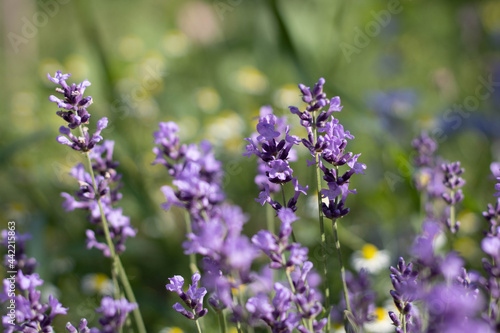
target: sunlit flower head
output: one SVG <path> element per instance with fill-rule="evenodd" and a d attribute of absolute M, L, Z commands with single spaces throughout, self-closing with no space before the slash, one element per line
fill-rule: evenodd
<path fill-rule="evenodd" d="M 114 289 L 112 280 L 106 275 L 101 273 L 95 274 L 88 274 L 83 277 L 81 283 L 83 291 L 89 294 L 112 295 Z"/>
<path fill-rule="evenodd" d="M 382 270 L 387 269 L 390 263 L 390 256 L 388 250 L 379 250 L 375 245 L 367 243 L 360 250 L 353 253 L 352 260 L 352 264 L 355 269 L 359 271 L 363 268 L 369 272 L 373 274 L 377 273 Z"/>
<path fill-rule="evenodd" d="M 388 314 L 388 309 L 381 307 L 377 307 L 373 314 L 374 320 L 365 324 L 365 327 L 368 332 L 377 333 L 385 333 L 394 332 L 394 327 L 390 318 Z"/>

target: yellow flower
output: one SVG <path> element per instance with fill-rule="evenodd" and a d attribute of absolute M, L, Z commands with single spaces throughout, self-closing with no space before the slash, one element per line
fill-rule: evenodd
<path fill-rule="evenodd" d="M 377 307 L 373 314 L 375 318 L 372 322 L 366 323 L 364 326 L 368 332 L 377 333 L 383 333 L 394 332 L 394 327 L 390 318 L 388 314 L 388 309 L 383 308 L 381 307 Z"/>
<path fill-rule="evenodd" d="M 181 328 L 177 327 L 167 327 L 160 330 L 159 333 L 184 333 L 184 332 Z"/>
<path fill-rule="evenodd" d="M 82 279 L 82 287 L 83 291 L 92 294 L 96 293 L 103 295 L 111 295 L 113 292 L 113 284 L 111 280 L 105 274 L 100 273 L 96 274 L 91 274 L 85 275 Z"/>
<path fill-rule="evenodd" d="M 366 269 L 369 273 L 376 273 L 383 269 L 385 269 L 389 266 L 390 258 L 388 251 L 384 250 L 379 250 L 375 245 L 366 243 L 361 250 L 354 253 L 352 259 L 352 264 L 356 270 Z"/>
<path fill-rule="evenodd" d="M 244 66 L 237 71 L 235 75 L 235 80 L 238 88 L 249 94 L 261 94 L 265 92 L 268 86 L 268 80 L 265 75 L 256 68 L 251 66 Z"/>

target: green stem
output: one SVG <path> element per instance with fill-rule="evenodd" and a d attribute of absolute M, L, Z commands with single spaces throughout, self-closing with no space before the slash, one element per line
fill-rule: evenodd
<path fill-rule="evenodd" d="M 225 314 L 223 310 L 222 310 L 218 311 L 219 326 L 220 330 L 221 333 L 226 333 L 226 329 L 227 323 Z"/>
<path fill-rule="evenodd" d="M 339 263 L 340 264 L 341 276 L 343 288 L 343 292 L 346 304 L 346 308 L 348 312 L 351 312 L 351 308 L 349 298 L 346 280 L 345 268 L 343 262 L 341 253 L 340 242 L 338 236 L 337 223 L 336 219 L 332 219 L 333 230 L 335 245 L 337 250 Z"/>
<path fill-rule="evenodd" d="M 89 153 L 85 152 L 88 170 L 92 180 L 95 194 L 96 195 L 101 217 L 102 225 L 108 247 L 110 251 L 110 256 L 113 262 L 112 265 L 113 274 L 117 274 L 120 279 L 125 291 L 126 296 L 131 303 L 137 303 L 124 268 L 118 255 L 116 254 L 114 246 L 110 236 L 109 228 L 100 199 L 97 192 L 98 187 L 95 178 Z M 138 306 L 133 312 L 133 313 L 139 333 L 146 333 L 146 329 Z M 84 136 L 82 127 L 80 124 L 79 128 L 81 135 Z"/>
<path fill-rule="evenodd" d="M 198 332 L 198 333 L 202 333 L 201 327 L 200 326 L 199 321 L 197 318 L 195 321 Z"/>
<path fill-rule="evenodd" d="M 401 321 L 403 328 L 403 332 L 405 333 L 407 332 L 406 327 L 406 317 L 403 313 L 402 316 Z"/>
<path fill-rule="evenodd" d="M 199 272 L 199 270 L 196 264 L 196 254 L 194 253 L 190 253 L 189 256 L 190 261 L 190 265 L 189 266 L 192 273 L 193 274 L 195 274 L 197 272 Z M 189 212 L 186 211 L 185 214 L 185 220 L 187 232 L 188 234 L 193 232 L 192 231 L 191 218 Z"/>
<path fill-rule="evenodd" d="M 274 234 L 275 227 L 274 220 L 274 216 L 275 212 L 273 207 L 269 204 L 267 204 L 266 207 L 266 216 L 267 228 L 270 232 Z"/>
<path fill-rule="evenodd" d="M 286 276 L 292 292 L 295 296 L 296 293 L 296 290 L 293 283 L 289 270 L 285 267 L 285 270 Z M 304 327 L 308 327 L 306 322 L 304 318 L 302 318 L 301 322 Z M 284 254 L 282 255 L 283 261 L 284 262 L 286 262 L 286 259 Z"/>
<path fill-rule="evenodd" d="M 281 190 L 283 202 L 283 208 L 286 208 L 287 206 L 286 202 L 287 203 L 284 190 L 284 186 L 285 185 L 281 184 Z M 295 243 L 297 242 L 296 238 L 294 234 L 293 227 L 291 233 L 291 234 L 293 242 Z"/>

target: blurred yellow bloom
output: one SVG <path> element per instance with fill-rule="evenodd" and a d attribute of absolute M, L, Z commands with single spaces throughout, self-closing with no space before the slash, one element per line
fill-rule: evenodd
<path fill-rule="evenodd" d="M 385 333 L 394 332 L 394 327 L 390 318 L 388 314 L 388 309 L 380 307 L 377 307 L 373 314 L 375 318 L 374 321 L 365 324 L 365 327 L 368 332 L 377 333 Z"/>
<path fill-rule="evenodd" d="M 206 138 L 211 142 L 215 144 L 221 144 L 230 151 L 241 150 L 241 147 L 244 143 L 240 133 L 242 133 L 245 127 L 245 124 L 239 115 L 232 111 L 226 111 L 206 125 L 206 130 L 204 136 Z"/>
<path fill-rule="evenodd" d="M 163 38 L 162 43 L 163 48 L 168 56 L 175 57 L 180 57 L 184 55 L 188 52 L 189 44 L 189 40 L 185 34 L 181 31 L 177 30 L 169 30 Z"/>
<path fill-rule="evenodd" d="M 179 127 L 179 135 L 181 139 L 181 141 L 185 141 L 189 140 L 197 135 L 200 126 L 198 118 L 191 116 L 186 116 L 179 119 L 181 120 L 176 121 Z"/>
<path fill-rule="evenodd" d="M 236 83 L 238 88 L 247 93 L 254 94 L 260 94 L 264 93 L 267 89 L 268 85 L 268 80 L 265 75 L 253 66 L 244 66 L 237 71 L 235 77 Z"/>
<path fill-rule="evenodd" d="M 94 294 L 96 293 L 102 295 L 111 295 L 113 292 L 113 282 L 106 275 L 101 273 L 95 274 L 88 274 L 82 277 L 82 287 L 83 291 L 89 294 Z"/>
<path fill-rule="evenodd" d="M 89 66 L 87 60 L 82 56 L 77 54 L 74 54 L 67 56 L 64 62 L 64 67 L 68 73 L 72 73 L 71 79 L 75 82 L 80 82 L 88 78 L 89 74 Z"/>
<path fill-rule="evenodd" d="M 480 247 L 478 247 L 476 242 L 472 239 L 468 237 L 460 237 L 462 238 L 457 238 L 453 243 L 453 249 L 458 252 L 462 256 L 466 258 L 464 259 L 470 260 L 474 260 L 480 258 L 482 254 Z"/>
<path fill-rule="evenodd" d="M 352 258 L 352 263 L 355 269 L 359 271 L 363 268 L 372 273 L 376 273 L 383 269 L 387 269 L 390 262 L 389 252 L 385 250 L 379 250 L 375 245 L 366 243 L 359 251 L 354 252 Z"/>
<path fill-rule="evenodd" d="M 216 112 L 220 105 L 220 97 L 218 93 L 214 88 L 210 87 L 203 87 L 196 92 L 196 100 L 198 107 L 205 112 L 210 113 Z"/>
<path fill-rule="evenodd" d="M 13 94 L 11 102 L 11 112 L 15 117 L 22 116 L 27 116 L 32 115 L 33 111 L 37 104 L 37 100 L 36 96 L 32 92 L 26 91 L 18 91 Z"/>
<path fill-rule="evenodd" d="M 144 51 L 144 41 L 139 37 L 135 35 L 128 35 L 121 38 L 118 44 L 118 50 L 122 58 L 128 61 L 136 60 L 141 57 Z"/>
<path fill-rule="evenodd" d="M 177 327 L 167 327 L 160 330 L 159 333 L 184 333 L 184 332 L 181 328 Z"/>
<path fill-rule="evenodd" d="M 296 84 L 285 84 L 279 89 L 275 92 L 274 97 L 274 102 L 277 106 L 281 108 L 286 109 L 290 106 L 296 106 L 300 108 L 303 104 L 301 95 L 298 89 Z"/>
<path fill-rule="evenodd" d="M 490 1 L 485 3 L 484 3 L 481 14 L 484 27 L 487 32 L 491 33 L 500 31 L 500 2 L 496 1 Z"/>

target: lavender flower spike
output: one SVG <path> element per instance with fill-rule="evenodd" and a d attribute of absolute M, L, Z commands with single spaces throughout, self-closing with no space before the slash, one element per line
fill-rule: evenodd
<path fill-rule="evenodd" d="M 456 233 L 460 226 L 460 222 L 456 220 L 455 213 L 455 209 L 456 205 L 462 201 L 464 197 L 461 187 L 465 186 L 465 180 L 459 176 L 464 173 L 464 169 L 460 167 L 460 163 L 459 161 L 448 164 L 442 164 L 441 168 L 444 174 L 444 179 L 443 183 L 445 187 L 449 189 L 449 193 L 443 193 L 442 197 L 446 203 L 449 207 L 449 218 L 446 219 L 446 224 L 448 228 L 452 233 Z"/>
<path fill-rule="evenodd" d="M 176 292 L 182 300 L 191 311 L 191 312 L 188 311 L 179 303 L 174 304 L 173 308 L 187 318 L 192 320 L 196 320 L 206 315 L 208 311 L 207 308 L 203 308 L 203 297 L 207 294 L 207 290 L 204 287 L 198 288 L 198 283 L 201 278 L 200 274 L 197 272 L 192 277 L 192 283 L 185 293 L 183 290 L 184 279 L 180 276 L 177 275 L 172 278 L 169 278 L 170 283 L 165 286 L 168 291 Z"/>
<path fill-rule="evenodd" d="M 86 88 L 91 85 L 89 81 L 85 80 L 77 85 L 75 84 L 68 85 L 66 81 L 72 74 L 63 74 L 58 70 L 53 78 L 47 73 L 49 80 L 61 86 L 61 88 L 56 88 L 56 92 L 62 94 L 63 98 L 61 99 L 53 95 L 49 96 L 49 100 L 57 104 L 58 107 L 67 111 L 57 111 L 56 114 L 62 118 L 68 123 L 68 127 L 61 126 L 60 131 L 61 135 L 57 137 L 57 141 L 62 144 L 70 146 L 74 150 L 86 152 L 91 150 L 98 142 L 102 140 L 100 133 L 103 129 L 107 127 L 107 118 L 103 118 L 97 122 L 97 130 L 93 135 L 89 135 L 88 128 L 82 125 L 88 124 L 91 116 L 86 109 L 92 104 L 92 97 L 83 97 Z M 79 127 L 81 128 L 80 136 L 75 136 L 70 131 Z"/>

